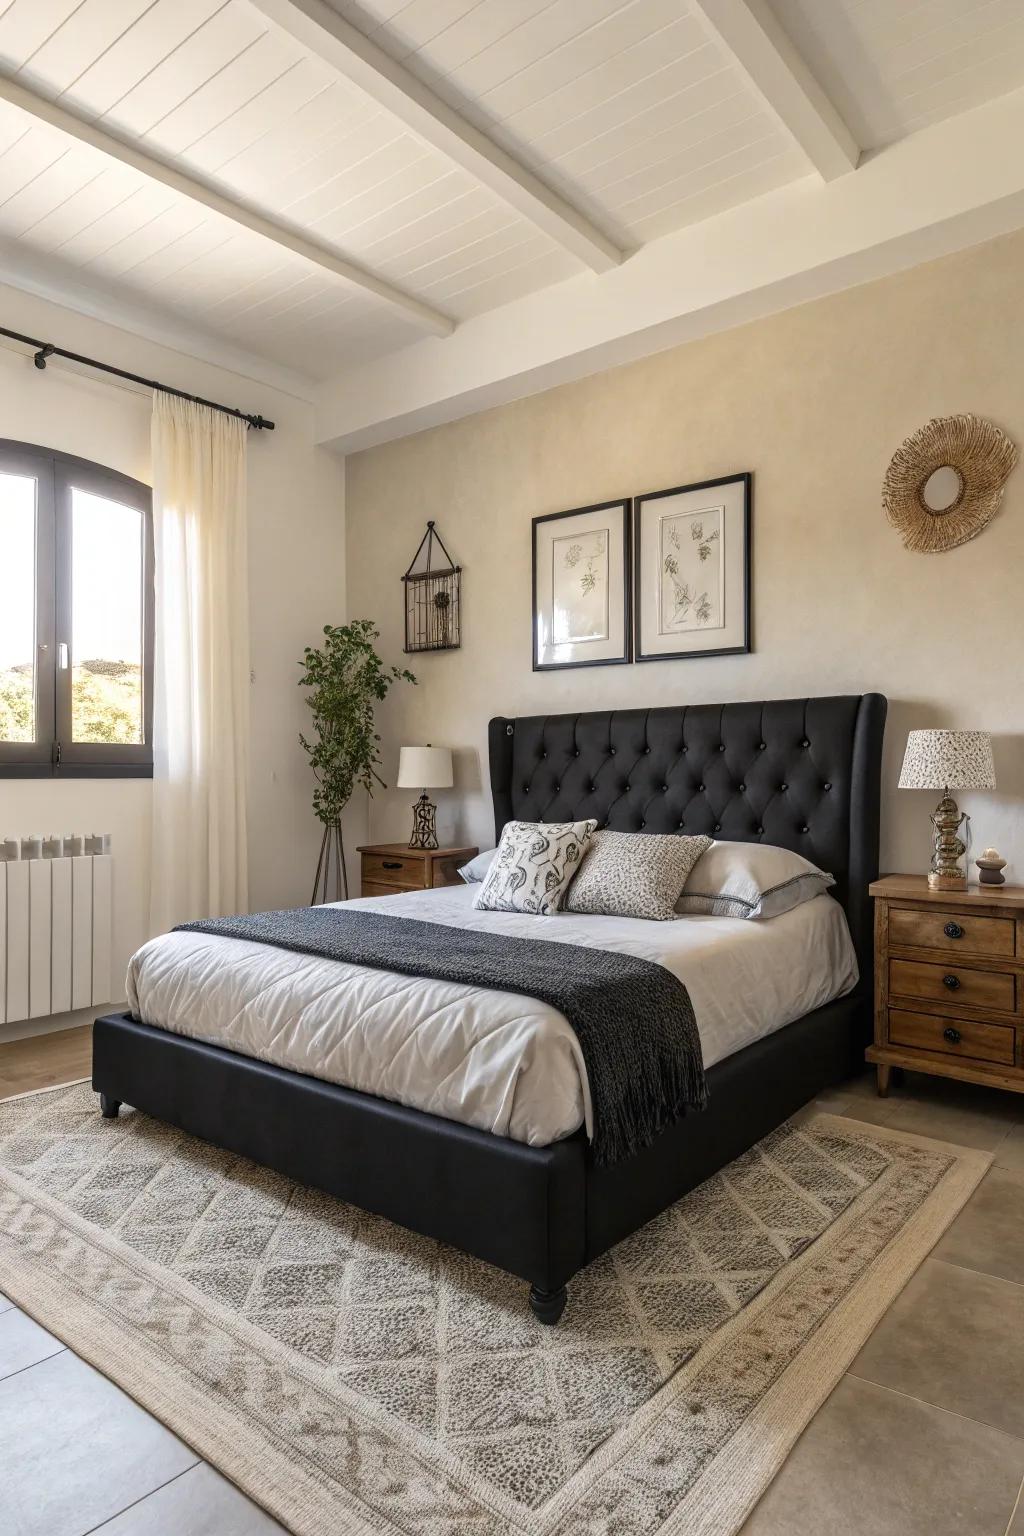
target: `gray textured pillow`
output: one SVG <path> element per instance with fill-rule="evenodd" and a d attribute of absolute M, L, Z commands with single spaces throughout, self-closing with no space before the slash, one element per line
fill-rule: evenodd
<path fill-rule="evenodd" d="M 727 916 L 750 920 L 768 919 L 780 915 L 821 894 L 835 884 L 834 877 L 793 851 L 769 844 L 716 841 L 693 870 L 677 903 L 676 911 L 682 915 L 706 915 Z"/>
<path fill-rule="evenodd" d="M 573 880 L 563 909 L 578 913 L 670 920 L 676 917 L 675 904 L 692 869 L 713 840 L 706 836 L 661 835 L 641 833 L 621 833 L 607 830 L 594 833 L 586 860 Z"/>
<path fill-rule="evenodd" d="M 596 826 L 596 820 L 564 823 L 530 823 L 513 821 L 506 824 L 497 850 L 474 902 L 474 907 L 483 910 L 508 911 L 547 916 L 558 911 L 571 881 L 586 852 L 589 839 Z"/>

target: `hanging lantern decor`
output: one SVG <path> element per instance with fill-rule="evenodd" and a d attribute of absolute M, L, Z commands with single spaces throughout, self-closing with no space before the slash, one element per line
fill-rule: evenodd
<path fill-rule="evenodd" d="M 405 653 L 457 649 L 461 643 L 461 568 L 454 565 L 431 519 L 410 566 L 402 578 L 405 589 Z"/>

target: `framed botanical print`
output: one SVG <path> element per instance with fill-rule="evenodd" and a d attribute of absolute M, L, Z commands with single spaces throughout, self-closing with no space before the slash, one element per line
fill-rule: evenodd
<path fill-rule="evenodd" d="M 533 670 L 627 663 L 631 658 L 630 547 L 630 501 L 625 499 L 533 518 Z"/>
<path fill-rule="evenodd" d="M 647 661 L 685 657 L 744 653 L 750 650 L 750 549 L 751 475 L 746 473 L 639 496 L 634 501 L 634 542 L 636 661 Z"/>

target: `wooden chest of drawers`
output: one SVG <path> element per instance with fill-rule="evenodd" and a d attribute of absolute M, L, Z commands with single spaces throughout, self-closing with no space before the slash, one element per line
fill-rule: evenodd
<path fill-rule="evenodd" d="M 457 870 L 477 854 L 477 847 L 443 848 L 432 850 L 410 849 L 406 844 L 365 845 L 357 850 L 361 856 L 361 894 L 366 897 L 398 894 L 411 890 L 427 889 L 457 884 L 461 881 Z"/>
<path fill-rule="evenodd" d="M 877 1066 L 879 1092 L 886 1095 L 893 1066 L 1024 1092 L 1024 887 L 971 887 L 965 892 L 931 891 L 924 876 L 887 876 L 869 887 L 875 902 L 875 1032 L 866 1058 Z"/>

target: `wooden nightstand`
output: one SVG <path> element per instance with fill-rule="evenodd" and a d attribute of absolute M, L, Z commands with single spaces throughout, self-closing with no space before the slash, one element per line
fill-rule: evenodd
<path fill-rule="evenodd" d="M 892 1067 L 900 1067 L 1024 1093 L 1024 886 L 971 887 L 965 892 L 931 891 L 924 876 L 891 875 L 869 886 L 875 901 L 875 1035 L 865 1057 L 877 1065 L 879 1094 L 887 1095 Z"/>
<path fill-rule="evenodd" d="M 367 845 L 356 849 L 361 855 L 361 894 L 366 897 L 399 894 L 412 890 L 435 888 L 460 884 L 459 868 L 478 853 L 477 847 L 444 847 L 433 850 L 411 849 L 404 844 Z"/>

